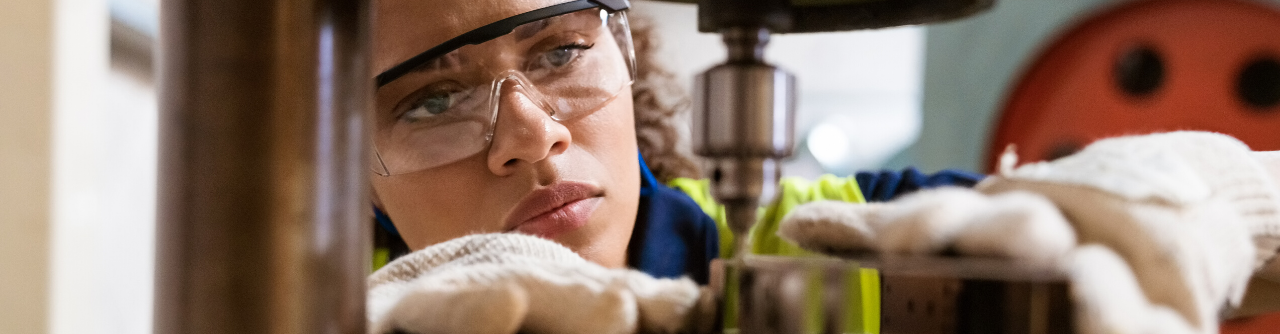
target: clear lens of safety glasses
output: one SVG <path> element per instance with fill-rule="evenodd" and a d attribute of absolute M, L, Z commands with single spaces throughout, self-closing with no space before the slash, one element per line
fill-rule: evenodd
<path fill-rule="evenodd" d="M 522 24 L 507 34 L 479 44 L 464 46 L 435 58 L 380 86 L 377 93 L 378 107 L 375 123 L 373 170 L 382 175 L 393 175 L 418 171 L 455 162 L 484 151 L 491 141 L 504 95 L 521 94 L 557 121 L 565 121 L 584 116 L 602 108 L 633 82 L 634 57 L 629 28 L 624 11 L 610 13 L 602 9 L 591 8 Z"/>

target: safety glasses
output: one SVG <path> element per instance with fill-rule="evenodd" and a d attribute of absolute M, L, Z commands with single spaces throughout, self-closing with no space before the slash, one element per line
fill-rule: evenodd
<path fill-rule="evenodd" d="M 608 104 L 633 82 L 635 76 L 633 47 L 626 15 L 627 1 L 577 0 L 547 7 L 498 21 L 452 39 L 377 75 L 379 107 L 375 117 L 373 172 L 386 176 L 414 172 L 455 162 L 484 151 L 491 143 L 503 95 L 521 94 L 553 119 L 562 122 L 588 115 Z"/>

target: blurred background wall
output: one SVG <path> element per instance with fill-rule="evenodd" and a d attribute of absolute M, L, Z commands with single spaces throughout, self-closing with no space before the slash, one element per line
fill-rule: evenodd
<path fill-rule="evenodd" d="M 155 31 L 155 0 L 7 0 L 0 11 L 0 333 L 150 333 L 151 322 L 156 148 L 156 106 L 151 71 L 151 44 Z"/>
<path fill-rule="evenodd" d="M 52 109 L 52 3 L 41 0 L 12 0 L 4 2 L 4 10 L 0 10 L 0 127 L 0 333 L 40 333 L 46 330 L 49 265 L 49 221 Z"/>

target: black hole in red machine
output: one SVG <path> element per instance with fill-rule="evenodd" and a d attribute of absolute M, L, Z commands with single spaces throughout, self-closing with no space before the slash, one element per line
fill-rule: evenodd
<path fill-rule="evenodd" d="M 1165 69 L 1163 60 L 1154 47 L 1145 44 L 1141 44 L 1130 49 L 1122 54 L 1115 64 L 1114 71 L 1114 78 L 1119 88 L 1128 95 L 1135 97 L 1146 97 L 1157 91 L 1162 85 L 1165 78 Z"/>
<path fill-rule="evenodd" d="M 1239 73 L 1236 85 L 1236 92 L 1240 100 L 1257 111 L 1264 112 L 1276 112 L 1275 106 L 1280 105 L 1280 63 L 1274 56 L 1262 56 L 1254 59 L 1246 64 Z"/>

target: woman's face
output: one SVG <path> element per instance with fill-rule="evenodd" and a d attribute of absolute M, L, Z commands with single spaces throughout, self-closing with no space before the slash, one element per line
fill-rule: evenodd
<path fill-rule="evenodd" d="M 639 175 L 630 90 L 628 86 L 595 112 L 562 122 L 556 121 L 519 89 L 504 89 L 497 100 L 498 110 L 490 144 L 480 152 L 458 160 L 423 170 L 386 176 L 370 173 L 376 204 L 389 215 L 409 247 L 416 249 L 472 233 L 515 232 L 538 235 L 563 243 L 587 259 L 608 266 L 625 266 L 625 253 L 633 227 L 639 198 Z M 565 1 L 561 0 L 382 0 L 377 3 L 374 34 L 374 73 L 380 73 L 446 40 L 498 20 Z M 408 79 L 378 89 L 375 122 L 395 122 L 397 112 L 420 88 L 428 86 L 430 79 Z M 529 48 L 557 41 L 538 42 L 542 35 L 533 35 Z M 519 52 L 538 52 L 511 45 Z"/>

